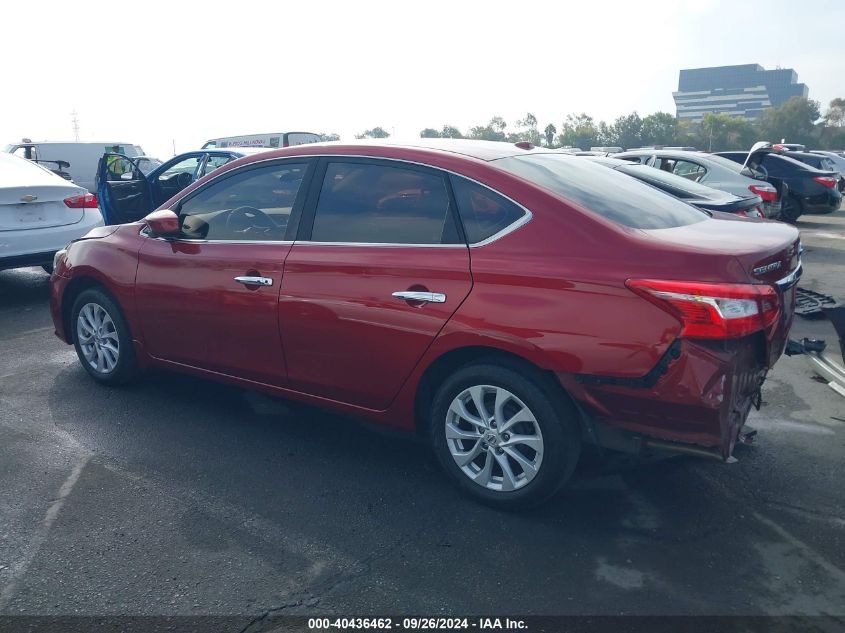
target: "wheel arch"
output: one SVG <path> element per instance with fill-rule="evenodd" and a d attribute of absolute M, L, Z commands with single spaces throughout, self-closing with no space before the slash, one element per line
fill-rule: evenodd
<path fill-rule="evenodd" d="M 96 288 L 106 293 L 120 308 L 120 303 L 109 289 L 108 286 L 96 277 L 86 274 L 75 277 L 69 282 L 62 295 L 62 321 L 66 337 L 71 344 L 75 343 L 76 331 L 71 322 L 73 306 L 78 296 L 84 291 L 91 288 Z"/>
<path fill-rule="evenodd" d="M 414 418 L 415 430 L 418 435 L 424 436 L 428 433 L 430 409 L 435 392 L 447 377 L 462 367 L 472 364 L 489 363 L 503 365 L 533 374 L 536 378 L 539 386 L 559 405 L 572 407 L 581 426 L 585 423 L 580 409 L 553 371 L 541 367 L 524 356 L 501 348 L 487 345 L 469 345 L 448 350 L 437 357 L 426 367 L 417 385 L 414 400 Z"/>

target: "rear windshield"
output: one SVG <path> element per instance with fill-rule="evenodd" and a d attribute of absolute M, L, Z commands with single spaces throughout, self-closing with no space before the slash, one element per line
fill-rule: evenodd
<path fill-rule="evenodd" d="M 499 159 L 491 162 L 502 169 L 537 185 L 592 212 L 625 226 L 640 229 L 657 229 L 683 226 L 703 221 L 710 216 L 696 208 L 622 173 L 577 157 L 560 154 L 530 154 Z"/>
<path fill-rule="evenodd" d="M 713 189 L 677 175 L 655 168 L 643 165 L 631 164 L 633 165 L 622 165 L 616 168 L 617 170 L 649 183 L 653 183 L 657 186 L 666 186 L 683 193 L 687 197 L 709 199 L 715 194 Z"/>

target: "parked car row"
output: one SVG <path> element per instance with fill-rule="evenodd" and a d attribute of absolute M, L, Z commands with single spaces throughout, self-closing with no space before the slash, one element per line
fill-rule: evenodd
<path fill-rule="evenodd" d="M 842 195 L 838 186 L 842 174 L 832 169 L 819 169 L 811 163 L 826 167 L 833 164 L 825 158 L 818 162 L 808 157 L 815 156 L 804 152 L 782 149 L 766 143 L 758 143 L 748 152 L 730 151 L 717 154 L 749 169 L 777 187 L 782 194 L 781 216 L 785 221 L 793 222 L 804 213 L 830 213 L 839 209 L 842 201 Z"/>
<path fill-rule="evenodd" d="M 552 494 L 569 478 L 586 444 L 633 452 L 691 452 L 727 460 L 741 437 L 749 409 L 760 401 L 760 386 L 784 348 L 793 313 L 795 286 L 801 273 L 799 232 L 786 224 L 704 211 L 697 207 L 750 212 L 760 197 L 748 187 L 767 183 L 749 178 L 737 192 L 715 197 L 694 179 L 615 159 L 578 157 L 519 143 L 421 139 L 410 144 L 313 144 L 251 153 L 207 171 L 212 152 L 197 153 L 189 170 L 167 162 L 144 179 L 105 181 L 110 204 L 123 204 L 119 185 L 139 186 L 137 213 L 158 203 L 159 209 L 137 221 L 96 229 L 57 253 L 51 283 L 51 310 L 57 335 L 75 348 L 82 366 L 99 383 L 131 382 L 146 368 L 168 368 L 326 407 L 426 436 L 449 477 L 477 499 L 506 508 L 538 503 Z M 737 180 L 741 169 L 724 169 Z"/>
<path fill-rule="evenodd" d="M 766 218 L 779 218 L 793 223 L 804 213 L 828 213 L 838 210 L 842 197 L 839 187 L 842 180 L 842 172 L 837 171 L 832 158 L 808 152 L 790 150 L 767 143 L 758 143 L 749 151 L 736 151 L 709 153 L 696 151 L 665 149 L 642 149 L 614 154 L 614 158 L 635 162 L 659 169 L 712 188 L 742 196 L 749 192 L 760 197 L 762 213 Z"/>

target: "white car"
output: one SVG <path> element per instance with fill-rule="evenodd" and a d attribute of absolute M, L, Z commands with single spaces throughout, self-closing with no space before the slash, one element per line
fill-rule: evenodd
<path fill-rule="evenodd" d="M 10 154 L 0 153 L 0 270 L 30 266 L 43 266 L 46 270 L 51 271 L 54 254 L 73 240 L 82 237 L 92 229 L 104 224 L 95 196 L 82 187 L 66 180 L 33 162 Z"/>
<path fill-rule="evenodd" d="M 25 138 L 21 143 L 7 145 L 3 151 L 34 161 L 52 170 L 56 167 L 56 161 L 62 161 L 64 165 L 63 171 L 70 176 L 73 182 L 88 189 L 91 193 L 96 193 L 95 177 L 100 158 L 107 152 L 115 152 L 132 157 L 144 155 L 143 149 L 138 145 L 122 142 L 59 142 L 39 141 L 33 142 Z"/>

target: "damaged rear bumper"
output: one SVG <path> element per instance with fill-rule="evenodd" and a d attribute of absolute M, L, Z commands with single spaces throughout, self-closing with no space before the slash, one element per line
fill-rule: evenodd
<path fill-rule="evenodd" d="M 644 377 L 633 380 L 592 376 L 559 375 L 561 382 L 578 403 L 584 415 L 586 441 L 615 450 L 640 453 L 645 451 L 682 452 L 729 461 L 736 442 L 750 439 L 743 434 L 743 427 L 752 407 L 760 408 L 761 385 L 766 377 L 767 344 L 762 335 L 735 340 L 712 342 L 678 339 L 652 371 Z"/>

